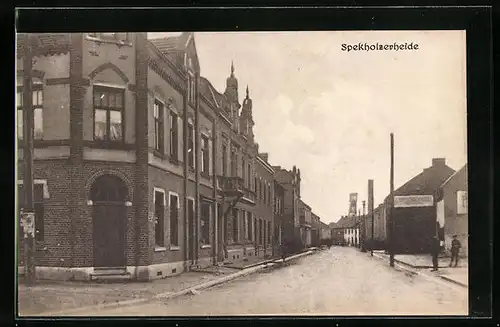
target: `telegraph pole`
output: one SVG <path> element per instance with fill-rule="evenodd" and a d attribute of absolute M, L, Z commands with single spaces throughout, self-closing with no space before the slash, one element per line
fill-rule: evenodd
<path fill-rule="evenodd" d="M 394 135 L 392 132 L 390 135 L 390 160 L 391 158 L 390 165 L 390 201 L 389 205 L 390 225 L 390 266 L 394 268 L 394 219 L 393 215 L 394 197 Z"/>
<path fill-rule="evenodd" d="M 26 284 L 30 286 L 35 284 L 36 276 L 36 272 L 35 255 L 36 251 L 35 236 L 35 227 L 34 207 L 33 200 L 34 196 L 33 173 L 34 117 L 32 98 L 32 62 L 33 56 L 31 43 L 33 38 L 28 34 L 24 34 L 24 41 L 23 80 L 23 137 L 24 141 L 23 154 L 23 158 L 24 172 L 23 177 L 24 201 L 21 222 L 23 226 L 24 238 L 24 265 Z"/>
<path fill-rule="evenodd" d="M 370 250 L 371 256 L 373 256 L 374 238 L 374 192 L 373 188 L 374 186 L 374 182 L 371 178 L 368 182 L 368 193 L 369 197 L 368 201 L 369 205 L 368 212 L 370 213 L 371 217 L 371 246 Z"/>

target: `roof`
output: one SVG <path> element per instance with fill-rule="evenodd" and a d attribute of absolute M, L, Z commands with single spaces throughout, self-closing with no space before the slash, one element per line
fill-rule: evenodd
<path fill-rule="evenodd" d="M 341 228 L 353 228 L 356 223 L 356 216 L 345 216 L 340 219 L 340 220 L 336 222 L 334 227 L 332 227 L 338 229 Z"/>
<path fill-rule="evenodd" d="M 440 187 L 443 188 L 447 183 L 458 175 L 462 173 L 467 170 L 467 162 L 464 166 L 450 176 Z"/>
<path fill-rule="evenodd" d="M 423 170 L 422 172 L 411 179 L 394 191 L 394 196 L 403 195 L 424 195 L 431 194 L 435 193 L 448 178 L 456 172 L 447 165 L 443 164 L 444 165 L 431 166 Z"/>
<path fill-rule="evenodd" d="M 56 48 L 64 46 L 68 46 L 70 43 L 69 33 L 37 33 L 33 34 L 29 33 L 37 39 L 39 47 Z M 18 33 L 16 39 L 16 47 L 18 52 L 22 51 L 25 43 L 25 39 L 23 36 L 27 34 L 23 33 Z"/>

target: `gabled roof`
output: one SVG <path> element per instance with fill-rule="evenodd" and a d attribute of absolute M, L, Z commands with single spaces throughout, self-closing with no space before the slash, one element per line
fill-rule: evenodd
<path fill-rule="evenodd" d="M 440 187 L 441 188 L 443 188 L 447 183 L 458 175 L 467 170 L 467 162 L 464 166 L 450 176 Z"/>
<path fill-rule="evenodd" d="M 431 166 L 425 169 L 420 173 L 395 190 L 394 193 L 395 196 L 402 195 L 417 195 L 432 194 L 437 191 L 440 187 L 455 171 L 448 166 L 443 164 L 438 166 Z"/>
<path fill-rule="evenodd" d="M 332 227 L 338 229 L 341 228 L 351 228 L 355 226 L 356 224 L 356 216 L 345 216 L 340 219 L 340 220 L 336 222 L 334 227 Z"/>

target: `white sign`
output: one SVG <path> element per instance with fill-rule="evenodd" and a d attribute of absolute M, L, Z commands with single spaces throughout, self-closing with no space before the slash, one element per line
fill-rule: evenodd
<path fill-rule="evenodd" d="M 427 207 L 432 206 L 434 205 L 433 200 L 433 196 L 431 195 L 412 195 L 408 196 L 395 196 L 394 199 L 394 208 L 416 207 Z"/>
<path fill-rule="evenodd" d="M 457 214 L 467 214 L 468 212 L 468 192 L 466 191 L 457 191 Z"/>
<path fill-rule="evenodd" d="M 445 213 L 444 200 L 440 200 L 442 201 L 437 202 L 436 206 L 437 222 L 439 223 L 439 227 L 442 228 L 444 227 L 445 219 Z"/>

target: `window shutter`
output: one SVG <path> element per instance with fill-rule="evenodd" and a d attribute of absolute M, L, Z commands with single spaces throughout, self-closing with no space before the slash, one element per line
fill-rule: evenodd
<path fill-rule="evenodd" d="M 178 160 L 183 162 L 184 160 L 183 156 L 184 152 L 183 143 L 184 136 L 183 131 L 183 119 L 180 117 L 179 116 L 177 120 L 178 126 Z"/>

